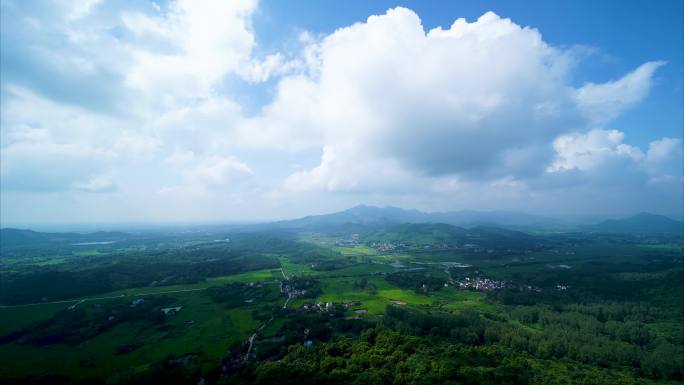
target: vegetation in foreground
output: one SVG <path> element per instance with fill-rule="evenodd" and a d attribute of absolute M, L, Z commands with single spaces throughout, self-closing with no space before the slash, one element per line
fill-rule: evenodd
<path fill-rule="evenodd" d="M 40 243 L 35 241 L 3 244 L 0 268 L 4 278 L 0 286 L 0 377 L 3 383 L 212 384 L 257 383 L 424 384 L 627 384 L 678 383 L 684 380 L 684 273 L 681 241 L 674 237 L 593 234 L 531 235 L 500 229 L 482 229 L 468 240 L 461 231 L 444 226 L 414 225 L 395 228 L 321 232 L 261 231 L 184 236 L 167 234 L 128 238 L 120 234 L 107 234 L 95 239 Z M 113 236 L 116 243 L 96 243 Z"/>

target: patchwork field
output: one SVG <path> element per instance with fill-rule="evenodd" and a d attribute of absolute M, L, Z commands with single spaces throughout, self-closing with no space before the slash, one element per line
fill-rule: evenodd
<path fill-rule="evenodd" d="M 168 317 L 168 325 L 162 330 L 144 323 L 128 322 L 114 326 L 105 332 L 74 346 L 62 344 L 45 347 L 36 347 L 14 343 L 0 346 L 0 361 L 13 363 L 1 367 L 0 376 L 15 377 L 29 372 L 36 373 L 35 368 L 41 368 L 41 372 L 60 373 L 81 377 L 101 376 L 123 367 L 135 369 L 173 356 L 180 357 L 190 354 L 196 354 L 215 360 L 220 359 L 232 342 L 246 339 L 260 326 L 260 322 L 252 319 L 252 312 L 264 303 L 258 303 L 234 309 L 225 309 L 223 305 L 212 301 L 201 291 L 174 293 L 172 306 L 183 306 L 179 312 Z M 28 307 L 1 309 L 0 313 L 3 317 L 3 333 L 21 328 L 31 323 L 49 318 L 55 311 L 64 309 L 67 305 L 51 304 Z M 80 305 L 88 307 L 105 306 L 113 300 L 93 300 Z M 130 352 L 120 353 L 121 347 L 128 344 L 133 346 L 141 345 Z"/>
<path fill-rule="evenodd" d="M 279 344 L 301 345 L 306 337 L 315 341 L 325 339 L 310 325 L 312 336 L 303 332 L 302 319 L 317 320 L 324 325 L 331 324 L 332 311 L 316 307 L 305 311 L 302 306 L 314 303 L 334 303 L 337 321 L 354 322 L 388 320 L 388 306 L 412 314 L 436 314 L 497 319 L 509 326 L 534 336 L 547 332 L 542 325 L 514 313 L 500 301 L 493 300 L 490 292 L 458 289 L 456 278 L 460 273 L 479 275 L 513 282 L 525 276 L 528 281 L 543 276 L 583 278 L 578 272 L 589 265 L 591 274 L 603 274 L 616 282 L 643 282 L 669 279 L 670 270 L 648 271 L 653 261 L 670 261 L 677 253 L 677 245 L 608 247 L 600 244 L 577 247 L 560 247 L 540 252 L 493 255 L 489 253 L 479 255 L 450 251 L 380 253 L 367 246 L 339 247 L 328 240 L 327 248 L 334 254 L 312 263 L 296 254 L 276 255 L 278 266 L 204 278 L 198 283 L 139 287 L 111 291 L 56 302 L 32 303 L 0 307 L 0 337 L 32 330 L 28 337 L 0 344 L 0 361 L 10 365 L 0 365 L 0 378 L 23 378 L 28 373 L 35 375 L 63 375 L 77 379 L 109 377 L 115 382 L 152 370 L 161 362 L 185 362 L 190 359 L 203 373 L 214 371 L 223 358 L 236 354 L 240 363 L 251 340 L 259 354 L 281 354 Z M 684 340 L 680 321 L 650 322 L 645 327 L 655 335 L 681 344 Z M 121 311 L 133 308 L 132 301 L 143 299 L 145 303 L 160 302 L 154 314 L 106 325 L 107 320 L 118 317 Z M 315 282 L 310 295 L 281 293 L 281 282 L 298 280 Z M 64 341 L 46 341 L 40 330 L 63 324 L 71 339 Z M 231 302 L 232 290 L 236 288 L 251 293 L 267 293 L 262 297 L 240 297 L 237 303 Z M 623 264 L 644 267 L 644 271 L 610 270 L 611 263 L 621 259 Z M 62 257 L 53 260 L 40 258 L 30 260 L 35 266 L 63 263 Z M 159 307 L 181 309 L 160 319 Z M 210 294 L 223 287 L 228 299 L 218 300 Z M 88 258 L 97 254 L 87 251 L 81 257 Z M 422 287 L 415 282 L 413 278 L 427 282 Z M 545 306 L 537 312 L 550 311 Z M 72 320 L 69 314 L 80 314 Z"/>
<path fill-rule="evenodd" d="M 485 309 L 491 307 L 484 300 L 484 293 L 457 290 L 452 287 L 448 287 L 428 295 L 420 294 L 410 290 L 401 289 L 388 283 L 384 278 L 378 277 L 368 278 L 368 282 L 373 284 L 377 288 L 376 292 L 371 293 L 354 288 L 355 278 L 328 278 L 323 280 L 323 288 L 324 294 L 319 297 L 318 301 L 345 303 L 359 302 L 359 304 L 352 307 L 351 310 L 367 309 L 367 313 L 361 313 L 368 315 L 378 315 L 383 314 L 386 306 L 391 304 L 400 305 L 436 305 L 454 310 L 474 306 Z"/>
<path fill-rule="evenodd" d="M 40 347 L 16 343 L 0 345 L 0 361 L 14 363 L 0 368 L 0 376 L 17 377 L 40 368 L 40 373 L 65 374 L 82 378 L 101 376 L 118 368 L 126 367 L 133 371 L 145 369 L 148 365 L 171 356 L 181 357 L 192 354 L 214 360 L 219 360 L 234 341 L 245 340 L 261 326 L 262 321 L 253 319 L 253 312 L 267 306 L 281 306 L 286 297 L 279 303 L 263 303 L 255 302 L 237 308 L 227 309 L 221 304 L 212 301 L 205 293 L 207 288 L 233 283 L 258 283 L 273 285 L 284 277 L 280 269 L 263 269 L 231 275 L 209 278 L 200 283 L 126 289 L 55 303 L 13 306 L 0 308 L 0 334 L 6 334 L 47 319 L 73 305 L 85 309 L 87 315 L 94 309 L 115 302 L 129 302 L 138 298 L 170 297 L 174 306 L 183 306 L 179 312 L 168 317 L 168 325 L 163 331 L 144 323 L 129 322 L 117 325 L 94 337 L 76 345 L 62 344 Z M 489 308 L 482 293 L 461 291 L 448 287 L 429 295 L 419 294 L 414 291 L 401 289 L 389 283 L 380 274 L 392 273 L 398 269 L 382 262 L 358 264 L 332 271 L 315 271 L 305 264 L 291 262 L 288 258 L 280 257 L 281 268 L 287 277 L 298 276 L 316 277 L 321 283 L 322 294 L 315 298 L 313 302 L 356 303 L 348 311 L 349 315 L 371 317 L 383 314 L 386 305 L 413 306 L 435 305 L 453 310 L 469 307 Z M 285 320 L 276 318 L 261 331 L 263 337 L 275 337 Z M 354 281 L 360 277 L 366 277 L 377 289 L 371 293 L 354 288 Z M 289 303 L 289 308 L 296 308 L 312 300 L 296 299 Z M 129 352 L 122 352 L 122 345 L 135 347 Z M 437 269 L 435 274 L 445 274 Z"/>

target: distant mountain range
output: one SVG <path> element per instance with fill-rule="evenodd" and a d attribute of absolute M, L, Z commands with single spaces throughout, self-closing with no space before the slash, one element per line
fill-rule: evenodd
<path fill-rule="evenodd" d="M 677 235 L 684 236 L 684 223 L 661 215 L 642 213 L 623 219 L 606 220 L 592 225 L 572 225 L 553 218 L 507 211 L 475 211 L 471 210 L 428 213 L 394 207 L 380 207 L 361 205 L 339 212 L 255 225 L 231 226 L 231 231 L 240 229 L 253 231 L 275 229 L 285 230 L 357 232 L 388 231 L 396 232 L 399 240 L 402 233 L 428 231 L 438 238 L 442 235 L 461 236 L 466 231 L 471 235 L 476 233 L 487 234 L 490 239 L 494 231 L 501 231 L 500 237 L 520 236 L 519 231 L 527 232 L 544 231 L 569 231 L 616 234 L 647 235 Z M 102 242 L 121 241 L 139 236 L 131 233 L 117 232 L 71 233 L 48 233 L 16 229 L 6 228 L 0 230 L 0 246 L 7 247 L 25 246 L 42 244 Z M 212 232 L 227 232 L 226 226 L 211 226 L 204 230 L 199 230 L 188 234 Z M 420 226 L 397 226 L 403 224 L 446 224 L 452 226 L 423 228 Z"/>
<path fill-rule="evenodd" d="M 318 226 L 362 225 L 382 225 L 404 223 L 444 223 L 459 226 L 469 227 L 482 226 L 501 226 L 514 228 L 559 226 L 563 223 L 551 218 L 521 213 L 505 211 L 476 211 L 470 210 L 447 212 L 438 212 L 428 213 L 415 210 L 410 210 L 394 207 L 379 207 L 363 205 L 359 205 L 349 209 L 335 213 L 303 217 L 298 219 L 277 222 L 273 224 L 280 227 L 298 229 L 314 228 Z"/>
<path fill-rule="evenodd" d="M 482 211 L 466 210 L 460 211 L 427 213 L 416 210 L 410 210 L 394 207 L 379 207 L 363 205 L 359 205 L 346 210 L 334 213 L 304 217 L 298 219 L 276 222 L 268 225 L 286 229 L 314 230 L 323 227 L 385 226 L 393 224 L 410 223 L 442 223 L 469 228 L 486 226 L 525 231 L 550 230 L 576 231 L 635 234 L 684 234 L 684 223 L 661 215 L 642 213 L 623 219 L 613 219 L 590 225 L 576 225 L 556 219 L 542 216 L 508 211 Z"/>
<path fill-rule="evenodd" d="M 401 223 L 403 224 L 390 225 L 360 236 L 362 240 L 369 243 L 376 242 L 380 243 L 388 241 L 415 246 L 420 245 L 427 245 L 445 248 L 449 248 L 458 245 L 462 247 L 468 244 L 489 249 L 534 249 L 538 243 L 538 237 L 522 232 L 495 227 L 477 226 L 469 229 L 442 223 Z"/>
<path fill-rule="evenodd" d="M 629 218 L 616 220 L 614 219 L 604 221 L 593 226 L 588 226 L 587 230 L 596 232 L 609 233 L 636 234 L 684 234 L 684 222 L 674 220 L 665 216 L 642 212 Z"/>

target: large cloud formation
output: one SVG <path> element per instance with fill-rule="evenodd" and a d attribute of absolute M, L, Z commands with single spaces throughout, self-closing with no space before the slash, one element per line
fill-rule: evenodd
<path fill-rule="evenodd" d="M 459 18 L 447 29 L 425 30 L 417 13 L 400 7 L 320 37 L 303 32 L 295 51 L 262 52 L 251 21 L 258 4 L 253 0 L 196 2 L 178 0 L 161 7 L 153 3 L 64 2 L 30 7 L 19 1 L 2 2 L 2 190 L 13 206 L 3 203 L 5 217 L 19 219 L 25 207 L 49 208 L 67 195 L 73 212 L 81 212 L 108 197 L 113 219 L 167 219 L 158 212 L 172 206 L 179 219 L 212 219 L 286 216 L 362 202 L 405 205 L 428 209 L 471 208 L 547 211 L 561 200 L 578 204 L 561 206 L 568 210 L 622 212 L 645 210 L 675 213 L 682 212 L 682 144 L 679 138 L 657 138 L 646 149 L 627 144 L 623 133 L 610 126 L 618 116 L 648 96 L 661 61 L 649 61 L 607 83 L 573 84 L 578 58 L 572 48 L 554 47 L 543 40 L 540 32 L 489 12 L 472 22 Z M 243 104 L 244 95 L 272 87 L 272 98 L 251 114 Z M 601 203 L 608 193 L 612 207 Z M 119 216 L 128 211 L 141 217 Z"/>
<path fill-rule="evenodd" d="M 651 85 L 652 74 L 661 62 L 646 63 L 621 79 L 605 84 L 589 84 L 577 89 L 569 85 L 573 61 L 572 54 L 545 44 L 537 30 L 521 27 L 490 12 L 471 24 L 460 18 L 447 31 L 440 28 L 425 32 L 417 15 L 408 9 L 396 8 L 384 15 L 370 17 L 367 22 L 336 31 L 311 49 L 315 54 L 308 76 L 289 77 L 281 81 L 276 99 L 261 115 L 251 120 L 246 128 L 252 141 L 261 132 L 266 143 L 290 143 L 280 137 L 284 134 L 319 139 L 311 145 L 323 145 L 324 151 L 320 166 L 292 175 L 288 182 L 291 188 L 365 189 L 371 181 L 386 176 L 391 180 L 400 173 L 395 167 L 422 176 L 462 175 L 469 178 L 519 177 L 544 171 L 553 154 L 551 144 L 558 136 L 608 121 L 621 111 L 645 97 Z"/>

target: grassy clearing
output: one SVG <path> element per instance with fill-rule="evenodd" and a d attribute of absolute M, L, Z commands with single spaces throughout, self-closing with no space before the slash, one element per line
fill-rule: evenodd
<path fill-rule="evenodd" d="M 126 289 L 89 296 L 85 297 L 86 301 L 78 306 L 91 306 L 95 303 L 101 303 L 118 298 L 133 298 L 165 294 L 173 296 L 184 296 L 188 294 L 195 294 L 202 295 L 203 290 L 209 287 L 234 282 L 272 282 L 282 277 L 279 269 L 266 269 L 242 273 L 229 276 L 213 277 L 203 282 L 192 284 L 162 286 Z M 47 319 L 58 311 L 64 309 L 81 300 L 80 298 L 58 303 L 51 303 L 5 307 L 0 308 L 0 335 L 3 335 L 30 325 L 30 324 Z"/>
<path fill-rule="evenodd" d="M 357 276 L 364 276 L 382 272 L 385 273 L 390 273 L 397 270 L 391 266 L 387 264 L 373 263 L 365 263 L 363 264 L 358 264 L 343 268 L 329 271 L 323 271 L 319 273 L 319 277 L 334 277 Z"/>
<path fill-rule="evenodd" d="M 367 257 L 370 261 L 381 263 L 385 263 L 389 264 L 394 262 L 398 262 L 407 263 L 416 258 L 410 254 L 398 253 L 396 254 L 389 254 L 375 255 Z"/>
<path fill-rule="evenodd" d="M 368 310 L 367 314 L 372 315 L 382 314 L 386 305 L 390 303 L 388 299 L 380 295 L 381 290 L 391 290 L 392 287 L 383 279 L 368 279 L 369 283 L 373 283 L 379 290 L 375 293 L 370 293 L 366 291 L 354 289 L 355 278 L 327 278 L 322 281 L 323 294 L 319 296 L 318 301 L 323 302 L 335 302 L 339 303 L 360 302 L 360 305 L 353 308 L 353 310 L 364 308 Z"/>
<path fill-rule="evenodd" d="M 12 308 L 0 308 L 0 335 L 4 335 L 13 331 L 18 330 L 31 324 L 48 318 L 58 311 L 71 305 L 68 303 L 61 303 L 59 304 L 48 304 L 37 306 L 28 306 Z"/>
<path fill-rule="evenodd" d="M 667 247 L 650 247 L 647 245 L 640 245 L 636 248 L 634 245 L 612 244 L 594 244 L 590 245 L 578 245 L 574 246 L 560 247 L 553 251 L 546 251 L 538 253 L 531 253 L 528 257 L 532 257 L 539 261 L 546 261 L 551 262 L 581 260 L 600 259 L 604 261 L 608 259 L 617 259 L 622 263 L 628 262 L 639 263 L 644 263 L 643 258 L 657 255 L 661 252 L 668 252 L 673 250 Z"/>
<path fill-rule="evenodd" d="M 467 263 L 466 260 L 467 259 L 464 255 L 457 251 L 432 252 L 428 251 L 423 251 L 411 254 L 410 253 L 411 260 L 419 262 L 452 262 Z"/>
<path fill-rule="evenodd" d="M 306 264 L 292 263 L 288 258 L 284 257 L 277 257 L 282 267 L 284 273 L 288 278 L 294 275 L 299 276 L 314 276 L 319 273 L 311 269 L 310 265 Z"/>
<path fill-rule="evenodd" d="M 207 281 L 211 286 L 235 282 L 271 282 L 282 278 L 282 276 L 279 269 L 266 269 L 262 270 L 258 270 L 246 272 L 228 276 L 208 278 Z"/>
<path fill-rule="evenodd" d="M 641 247 L 645 249 L 669 251 L 675 252 L 682 251 L 682 245 L 673 243 L 671 244 L 649 244 L 639 245 L 639 247 Z"/>
<path fill-rule="evenodd" d="M 67 258 L 56 256 L 51 257 L 33 257 L 11 258 L 0 258 L 0 266 L 7 267 L 43 266 L 58 265 L 67 262 Z"/>
<path fill-rule="evenodd" d="M 96 256 L 106 254 L 94 249 L 92 250 L 81 250 L 72 252 L 72 255 L 80 257 L 87 256 Z"/>
<path fill-rule="evenodd" d="M 538 324 L 534 324 L 532 325 L 523 323 L 518 320 L 513 319 L 509 319 L 508 322 L 510 324 L 525 330 L 531 332 L 535 333 L 540 332 L 543 330 L 542 326 Z"/>
<path fill-rule="evenodd" d="M 66 262 L 66 258 L 60 257 L 53 257 L 55 258 L 51 258 L 35 263 L 36 266 L 45 266 L 58 265 Z"/>
<path fill-rule="evenodd" d="M 280 329 L 285 323 L 285 319 L 275 319 L 269 323 L 261 332 L 262 336 L 267 338 L 276 336 L 277 333 Z"/>
<path fill-rule="evenodd" d="M 100 298 L 115 297 L 130 297 L 151 295 L 158 294 L 173 294 L 178 291 L 202 290 L 212 286 L 217 286 L 234 282 L 270 282 L 276 280 L 280 273 L 280 269 L 263 269 L 226 276 L 212 277 L 197 283 L 160 286 L 138 288 L 124 289 L 116 291 L 92 295 L 93 296 L 84 297 L 90 301 Z"/>
<path fill-rule="evenodd" d="M 357 245 L 353 246 L 334 246 L 330 249 L 343 255 L 368 255 L 377 254 L 377 250 L 368 246 L 364 245 Z"/>

